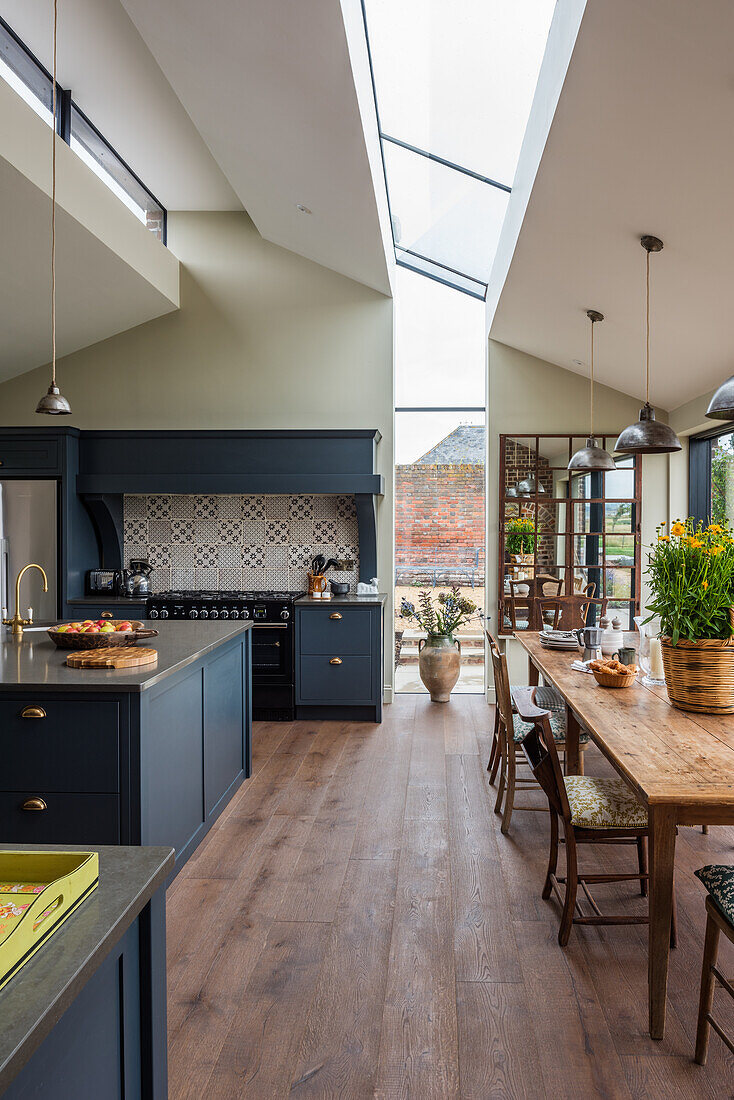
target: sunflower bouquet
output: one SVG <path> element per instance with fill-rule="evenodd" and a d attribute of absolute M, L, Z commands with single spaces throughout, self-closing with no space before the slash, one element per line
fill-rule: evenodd
<path fill-rule="evenodd" d="M 647 575 L 652 598 L 646 609 L 660 618 L 662 635 L 669 637 L 674 647 L 681 638 L 692 641 L 704 639 L 728 639 L 734 634 L 734 627 L 730 613 L 734 600 L 734 540 L 729 525 L 714 523 L 706 526 L 690 518 L 675 521 L 667 534 L 663 523 L 658 527 L 656 544 L 648 556 Z"/>

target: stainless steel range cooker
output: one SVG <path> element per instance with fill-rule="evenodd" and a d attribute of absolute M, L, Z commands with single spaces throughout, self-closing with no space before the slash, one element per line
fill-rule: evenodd
<path fill-rule="evenodd" d="M 294 601 L 305 593 L 298 591 L 195 591 L 169 591 L 150 596 L 146 602 L 146 616 L 153 620 L 177 619 L 235 621 L 252 621 L 253 718 L 292 721 L 295 715 Z"/>

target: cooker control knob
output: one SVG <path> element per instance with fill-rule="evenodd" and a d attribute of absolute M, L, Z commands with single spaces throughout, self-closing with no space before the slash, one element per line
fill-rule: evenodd
<path fill-rule="evenodd" d="M 212 610 L 209 617 L 212 619 L 218 619 L 219 617 L 219 611 L 216 609 L 212 609 Z"/>
<path fill-rule="evenodd" d="M 238 609 L 233 609 L 230 614 L 231 614 L 231 618 L 236 620 L 240 618 L 240 613 Z"/>
<path fill-rule="evenodd" d="M 155 609 L 151 609 L 149 616 L 150 619 L 158 619 L 159 615 L 158 611 Z"/>
<path fill-rule="evenodd" d="M 290 618 L 290 614 L 289 610 L 285 609 L 283 609 L 280 614 L 281 619 L 283 620 L 287 620 Z"/>
<path fill-rule="evenodd" d="M 162 619 L 166 619 L 169 617 L 169 613 L 167 609 L 162 609 L 160 613 L 160 618 Z"/>
<path fill-rule="evenodd" d="M 208 619 L 209 615 L 208 611 L 206 609 L 202 609 L 200 613 L 200 618 L 203 619 Z"/>
<path fill-rule="evenodd" d="M 198 618 L 198 611 L 195 609 L 191 609 L 189 612 L 189 618 L 194 619 Z"/>
<path fill-rule="evenodd" d="M 244 608 L 241 613 L 241 617 L 244 619 L 248 619 L 250 617 L 250 613 L 248 609 Z"/>
<path fill-rule="evenodd" d="M 225 620 L 229 619 L 230 615 L 229 611 L 227 609 L 223 609 L 220 614 L 220 617 Z"/>

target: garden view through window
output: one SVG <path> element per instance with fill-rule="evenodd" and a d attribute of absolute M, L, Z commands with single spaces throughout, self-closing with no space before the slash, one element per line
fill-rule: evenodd
<path fill-rule="evenodd" d="M 720 524 L 727 522 L 734 525 L 734 433 L 719 436 L 712 441 L 711 452 L 711 521 Z"/>
<path fill-rule="evenodd" d="M 395 357 L 396 403 L 395 426 L 395 680 L 397 692 L 424 692 L 418 665 L 419 642 L 425 635 L 416 622 L 400 616 L 403 599 L 417 604 L 421 591 L 428 591 L 433 599 L 454 584 L 484 612 L 485 596 L 485 561 L 486 345 L 484 303 L 409 271 L 398 269 L 395 299 L 396 336 Z M 456 634 L 462 649 L 461 674 L 455 692 L 484 692 L 484 649 L 482 623 L 477 612 Z"/>

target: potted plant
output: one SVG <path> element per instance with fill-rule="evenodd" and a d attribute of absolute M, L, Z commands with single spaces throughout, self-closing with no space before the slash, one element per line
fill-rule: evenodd
<path fill-rule="evenodd" d="M 419 595 L 419 608 L 404 598 L 401 605 L 401 617 L 416 621 L 428 637 L 419 640 L 419 674 L 433 702 L 447 702 L 460 674 L 461 648 L 459 640 L 454 637 L 454 632 L 472 618 L 477 611 L 477 605 L 469 599 L 462 596 L 459 587 L 455 585 L 450 590 L 439 592 L 434 603 L 428 590 L 422 590 Z"/>
<path fill-rule="evenodd" d="M 506 550 L 512 561 L 524 564 L 532 564 L 536 541 L 535 525 L 532 519 L 525 517 L 512 518 L 507 524 L 505 539 Z"/>
<path fill-rule="evenodd" d="M 729 525 L 715 523 L 705 526 L 690 518 L 673 524 L 668 535 L 662 524 L 657 530 L 657 543 L 649 555 L 647 574 L 653 598 L 646 609 L 660 618 L 662 654 L 666 685 L 671 702 L 680 709 L 713 714 L 734 714 L 734 542 Z"/>

